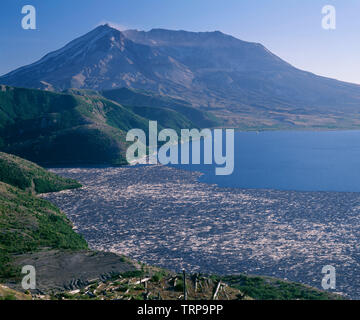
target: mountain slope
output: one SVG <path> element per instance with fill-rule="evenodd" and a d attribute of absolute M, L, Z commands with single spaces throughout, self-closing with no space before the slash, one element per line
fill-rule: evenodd
<path fill-rule="evenodd" d="M 159 121 L 163 118 L 174 118 L 165 115 L 158 117 L 154 116 L 153 112 L 158 114 L 161 110 L 170 109 L 181 114 L 181 116 L 191 120 L 191 121 L 195 127 L 204 128 L 219 126 L 221 121 L 209 113 L 196 109 L 189 103 L 183 100 L 171 98 L 171 97 L 158 94 L 148 91 L 136 89 L 122 88 L 104 91 L 101 91 L 101 95 L 109 99 L 117 102 L 125 106 L 143 107 L 140 109 L 136 108 L 132 108 L 132 111 L 148 118 Z M 161 124 L 166 127 L 173 127 L 172 125 L 165 122 Z M 189 128 L 184 124 L 181 128 Z"/>
<path fill-rule="evenodd" d="M 157 51 L 145 45 L 134 43 L 117 30 L 105 25 L 97 28 L 85 35 L 71 42 L 63 48 L 47 55 L 39 61 L 10 73 L 0 80 L 0 83 L 33 88 L 54 88 L 60 90 L 71 88 L 109 89 L 126 86 L 134 82 L 147 82 L 151 79 L 158 80 L 164 77 L 177 81 L 177 77 L 183 78 L 188 72 L 184 66 L 174 65 L 170 58 L 164 61 Z M 150 87 L 159 86 L 154 81 Z"/>
<path fill-rule="evenodd" d="M 0 153 L 0 278 L 11 278 L 17 276 L 18 269 L 13 265 L 14 254 L 37 251 L 45 248 L 79 250 L 80 249 L 87 249 L 87 244 L 83 237 L 73 231 L 71 223 L 59 209 L 46 200 L 40 199 L 28 191 L 22 190 L 29 187 L 30 180 L 35 185 L 35 190 L 39 188 L 41 192 L 67 189 L 79 186 L 75 181 L 59 177 L 52 173 L 48 173 L 43 169 L 34 164 L 27 161 L 11 155 Z"/>
<path fill-rule="evenodd" d="M 297 69 L 273 54 L 260 44 L 245 42 L 219 32 L 199 32 L 173 31 L 161 29 L 154 29 L 147 32 L 129 30 L 122 32 L 125 36 L 137 43 L 147 45 L 160 51 L 164 56 L 168 55 L 191 70 L 194 75 L 193 89 L 200 92 L 198 98 L 189 95 L 189 100 L 196 104 L 209 107 L 218 117 L 222 114 L 229 120 L 235 114 L 235 122 L 245 128 L 257 126 L 270 127 L 351 127 L 360 125 L 358 113 L 360 106 L 360 86 L 318 76 L 314 74 Z M 183 92 L 183 98 L 188 97 Z"/>
<path fill-rule="evenodd" d="M 15 70 L 0 78 L 0 83 L 19 86 L 52 90 L 62 90 L 73 87 L 82 89 L 109 90 L 124 87 L 148 90 L 188 101 L 201 110 L 209 111 L 225 120 L 229 124 L 243 128 L 285 128 L 318 127 L 351 128 L 360 125 L 359 107 L 360 103 L 360 86 L 318 76 L 295 68 L 270 52 L 260 44 L 242 41 L 220 32 L 192 32 L 155 29 L 148 32 L 129 30 L 121 32 L 104 24 L 83 36 L 74 40 L 61 49 L 50 53 L 35 63 Z"/>

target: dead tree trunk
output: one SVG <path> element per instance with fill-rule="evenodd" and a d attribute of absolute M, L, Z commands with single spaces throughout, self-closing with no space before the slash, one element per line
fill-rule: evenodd
<path fill-rule="evenodd" d="M 175 289 L 177 282 L 177 276 L 175 276 L 173 280 L 173 285 L 174 289 Z"/>
<path fill-rule="evenodd" d="M 187 300 L 187 295 L 186 280 L 186 276 L 185 269 L 183 269 L 183 284 L 184 296 L 184 300 Z"/>
<path fill-rule="evenodd" d="M 211 299 L 216 300 L 219 290 L 221 286 L 221 281 L 219 281 L 217 285 L 216 289 L 213 295 L 213 298 Z"/>
<path fill-rule="evenodd" d="M 192 277 L 193 282 L 194 286 L 195 293 L 197 292 L 198 286 L 198 278 L 199 278 L 197 273 L 195 273 Z"/>

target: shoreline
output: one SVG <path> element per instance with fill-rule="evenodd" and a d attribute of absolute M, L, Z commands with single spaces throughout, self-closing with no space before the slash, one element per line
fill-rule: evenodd
<path fill-rule="evenodd" d="M 355 272 L 358 263 L 352 257 L 358 239 L 353 238 L 359 216 L 356 209 L 360 198 L 359 194 L 353 193 L 280 191 L 268 190 L 244 190 L 223 188 L 198 182 L 199 173 L 179 170 L 162 165 L 96 169 L 55 170 L 59 174 L 85 181 L 83 189 L 72 190 L 48 195 L 45 198 L 57 204 L 75 224 L 93 249 L 116 252 L 152 265 L 158 265 L 172 270 L 184 267 L 188 270 L 220 274 L 231 274 L 244 273 L 276 277 L 319 287 L 322 280 L 321 267 L 331 261 L 336 265 L 342 287 L 338 289 L 357 298 L 357 288 L 352 288 L 353 281 L 359 277 Z M 319 270 L 319 274 L 314 275 L 314 270 Z"/>
<path fill-rule="evenodd" d="M 358 128 L 321 128 L 317 129 L 311 128 L 305 128 L 283 129 L 248 129 L 250 130 L 235 129 L 232 127 L 215 127 L 213 128 L 209 128 L 210 130 L 217 129 L 234 129 L 236 133 L 255 133 L 259 134 L 272 132 L 271 133 L 285 132 L 283 133 L 292 132 L 314 132 L 318 133 L 327 132 L 353 132 L 360 131 L 360 127 Z M 122 164 L 100 163 L 81 163 L 73 162 L 65 163 L 45 163 L 39 162 L 39 164 L 45 168 L 49 169 L 56 168 L 72 168 L 77 167 L 81 168 L 114 167 L 114 168 L 119 167 L 134 166 L 133 161 L 130 163 Z M 140 159 L 146 159 L 157 154 L 157 152 L 150 155 L 145 155 Z M 171 145 L 173 146 L 189 142 L 187 141 L 180 141 L 182 142 L 177 142 Z M 194 139 L 195 142 L 201 139 Z M 147 163 L 140 163 L 143 164 L 149 164 Z"/>

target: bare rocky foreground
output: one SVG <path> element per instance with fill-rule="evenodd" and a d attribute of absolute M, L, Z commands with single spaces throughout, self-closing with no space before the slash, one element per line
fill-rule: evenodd
<path fill-rule="evenodd" d="M 70 251 L 47 250 L 34 253 L 18 255 L 16 259 L 16 264 L 20 266 L 31 265 L 35 267 L 36 271 L 36 289 L 32 293 L 52 292 L 77 289 L 86 285 L 93 280 L 105 280 L 109 278 L 113 275 L 119 273 L 137 270 L 137 266 L 127 259 L 112 253 L 106 252 L 78 251 L 74 252 Z M 21 291 L 21 283 L 17 280 L 6 284 L 15 289 Z"/>
<path fill-rule="evenodd" d="M 360 193 L 274 191 L 270 190 L 249 190 L 222 188 L 197 182 L 198 173 L 183 171 L 163 166 L 136 166 L 138 167 L 53 169 L 58 174 L 76 179 L 85 185 L 82 189 L 68 190 L 43 196 L 58 205 L 69 217 L 93 249 L 113 251 L 147 263 L 164 267 L 177 271 L 184 267 L 189 271 L 196 271 L 226 274 L 247 273 L 274 276 L 304 283 L 321 288 L 322 267 L 329 264 L 336 267 L 337 277 L 337 292 L 342 292 L 353 298 L 360 298 L 360 256 L 359 252 L 360 216 Z"/>

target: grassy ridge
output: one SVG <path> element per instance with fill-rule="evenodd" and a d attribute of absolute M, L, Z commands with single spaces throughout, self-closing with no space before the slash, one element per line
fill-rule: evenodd
<path fill-rule="evenodd" d="M 0 301 L 3 300 L 31 300 L 32 298 L 30 294 L 25 294 L 11 289 L 5 286 L 1 285 L 0 286 Z"/>
<path fill-rule="evenodd" d="M 259 276 L 237 275 L 232 276 L 225 276 L 220 279 L 241 291 L 245 294 L 257 300 L 295 300 L 299 299 L 306 300 L 319 300 L 340 299 L 341 296 L 328 292 L 323 291 L 298 283 L 286 281 L 269 277 Z"/>
<path fill-rule="evenodd" d="M 56 192 L 65 189 L 69 189 L 81 187 L 81 184 L 72 179 L 64 178 L 47 171 L 39 166 L 31 162 L 12 155 L 0 152 L 0 181 L 6 183 L 24 190 L 29 190 L 37 193 Z"/>

